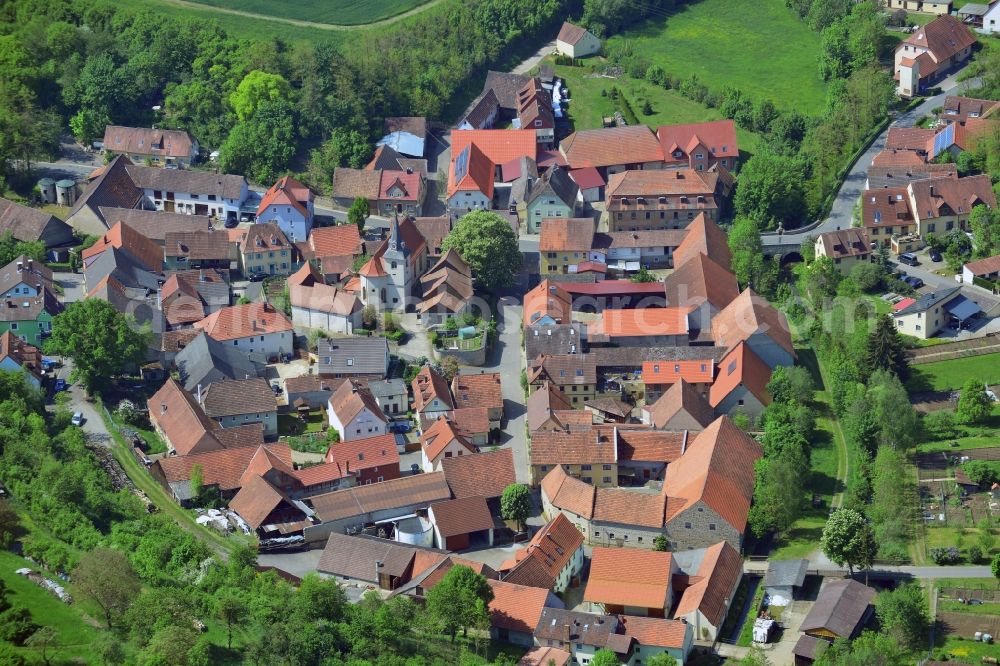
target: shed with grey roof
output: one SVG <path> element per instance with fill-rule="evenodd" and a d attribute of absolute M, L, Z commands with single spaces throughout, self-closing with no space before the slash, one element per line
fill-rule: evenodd
<path fill-rule="evenodd" d="M 786 606 L 794 597 L 794 588 L 799 588 L 803 585 L 809 561 L 805 559 L 770 561 L 764 580 L 765 591 L 775 605 Z"/>

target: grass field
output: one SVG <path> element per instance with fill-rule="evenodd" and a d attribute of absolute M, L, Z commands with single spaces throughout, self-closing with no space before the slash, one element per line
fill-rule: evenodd
<path fill-rule="evenodd" d="M 78 603 L 66 605 L 53 595 L 27 579 L 14 573 L 18 569 L 24 567 L 38 569 L 28 561 L 9 552 L 0 551 L 0 577 L 9 591 L 9 600 L 20 604 L 28 608 L 35 623 L 42 626 L 49 626 L 56 630 L 56 647 L 52 652 L 65 659 L 81 658 L 90 663 L 97 658 L 91 648 L 99 634 L 92 618 L 85 618 L 83 606 Z M 28 647 L 15 650 L 24 655 L 36 655 L 35 651 Z"/>
<path fill-rule="evenodd" d="M 917 447 L 917 453 L 931 453 L 943 451 L 956 451 L 981 448 L 997 447 L 1000 443 L 1000 405 L 996 405 L 988 422 L 981 425 L 970 426 L 956 425 L 956 437 L 941 437 L 941 433 L 926 430 L 927 441 L 921 442 Z"/>
<path fill-rule="evenodd" d="M 913 366 L 911 368 L 911 376 L 905 385 L 910 392 L 931 391 L 945 391 L 961 389 L 966 380 L 975 379 L 990 384 L 1000 383 L 1000 353 L 969 357 Z"/>
<path fill-rule="evenodd" d="M 555 66 L 556 75 L 564 79 L 571 92 L 571 101 L 567 110 L 576 130 L 602 127 L 602 117 L 612 115 L 616 107 L 611 97 L 601 94 L 615 87 L 624 95 L 640 122 L 654 129 L 662 125 L 692 123 L 719 119 L 723 116 L 715 109 L 710 109 L 671 90 L 667 90 L 643 80 L 637 80 L 625 75 L 618 79 L 592 76 L 588 61 L 584 61 L 585 67 Z M 757 150 L 759 143 L 758 135 L 737 127 L 737 133 L 742 150 L 752 153 Z M 648 116 L 641 113 L 643 103 L 648 100 L 654 112 Z"/>
<path fill-rule="evenodd" d="M 424 4 L 428 0 L 298 0 L 294 2 L 275 2 L 271 0 L 192 0 L 199 4 L 248 12 L 263 15 L 336 25 L 361 25 L 390 18 Z"/>
<path fill-rule="evenodd" d="M 825 103 L 826 86 L 819 76 L 817 57 L 821 47 L 821 37 L 793 14 L 781 0 L 703 0 L 684 5 L 668 16 L 654 19 L 609 39 L 606 46 L 609 50 L 624 39 L 632 42 L 635 53 L 655 64 L 659 64 L 671 75 L 684 78 L 694 74 L 715 93 L 727 86 L 738 87 L 755 99 L 770 99 L 781 110 L 796 110 L 809 115 L 819 115 Z"/>

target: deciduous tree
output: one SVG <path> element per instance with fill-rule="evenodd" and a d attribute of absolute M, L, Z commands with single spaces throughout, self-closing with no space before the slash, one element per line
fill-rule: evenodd
<path fill-rule="evenodd" d="M 892 636 L 900 645 L 913 649 L 919 647 L 929 626 L 929 616 L 926 597 L 919 585 L 911 583 L 878 593 L 875 605 L 881 628 Z"/>
<path fill-rule="evenodd" d="M 229 101 L 239 121 L 246 121 L 253 118 L 259 108 L 266 102 L 282 101 L 290 102 L 292 94 L 291 88 L 287 80 L 280 75 L 259 70 L 255 70 L 246 74 L 236 89 L 230 96 Z"/>
<path fill-rule="evenodd" d="M 359 233 L 363 233 L 366 221 L 370 214 L 370 205 L 368 200 L 363 197 L 357 197 L 348 210 L 347 217 L 349 223 L 358 226 Z"/>
<path fill-rule="evenodd" d="M 753 155 L 741 168 L 739 182 L 734 200 L 735 211 L 739 215 L 749 217 L 757 222 L 761 229 L 772 230 L 781 225 L 786 229 L 796 228 L 803 223 L 803 212 L 806 208 L 804 184 L 805 174 L 802 162 L 796 158 L 788 157 L 764 150 Z"/>
<path fill-rule="evenodd" d="M 127 557 L 119 551 L 106 548 L 97 548 L 82 555 L 79 562 L 72 572 L 72 578 L 77 588 L 99 606 L 103 614 L 108 629 L 112 628 L 113 622 L 125 612 L 140 591 L 139 581 Z"/>
<path fill-rule="evenodd" d="M 455 249 L 472 270 L 473 277 L 479 285 L 488 290 L 492 290 L 512 286 L 521 268 L 522 258 L 515 233 L 507 222 L 497 214 L 489 211 L 473 211 L 459 218 L 454 228 L 442 242 L 442 250 Z"/>
<path fill-rule="evenodd" d="M 531 502 L 530 491 L 526 485 L 514 483 L 507 486 L 504 490 L 501 497 L 501 515 L 506 520 L 511 520 L 517 523 L 520 529 L 523 529 L 525 522 L 530 514 L 532 505 Z"/>
<path fill-rule="evenodd" d="M 456 565 L 451 568 L 440 581 L 427 594 L 427 611 L 454 640 L 459 629 L 465 630 L 480 623 L 488 614 L 488 608 L 494 597 L 493 591 L 484 576 L 477 574 L 469 567 L 462 565 Z"/>
<path fill-rule="evenodd" d="M 863 515 L 856 510 L 841 508 L 831 514 L 824 528 L 821 541 L 822 552 L 838 565 L 847 565 L 852 576 L 855 568 L 864 569 L 871 567 L 877 548 L 871 528 Z"/>
<path fill-rule="evenodd" d="M 73 360 L 72 380 L 80 380 L 88 392 L 100 387 L 106 382 L 123 371 L 128 365 L 142 362 L 152 338 L 148 329 L 137 327 L 132 316 L 119 313 L 108 301 L 97 299 L 86 299 L 68 305 L 53 321 L 52 334 L 46 343 L 46 352 L 66 356 Z"/>
<path fill-rule="evenodd" d="M 993 409 L 993 404 L 986 392 L 983 383 L 975 378 L 966 380 L 962 388 L 955 414 L 960 423 L 969 425 L 985 423 L 989 418 Z"/>

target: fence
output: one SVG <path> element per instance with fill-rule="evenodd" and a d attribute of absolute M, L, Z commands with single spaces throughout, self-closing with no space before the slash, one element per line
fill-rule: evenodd
<path fill-rule="evenodd" d="M 909 350 L 905 353 L 911 365 L 917 365 L 931 363 L 959 358 L 971 357 L 1000 352 L 1000 333 L 990 333 L 982 337 Z"/>

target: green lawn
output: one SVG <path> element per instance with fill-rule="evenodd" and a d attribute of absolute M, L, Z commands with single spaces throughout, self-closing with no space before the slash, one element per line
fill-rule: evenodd
<path fill-rule="evenodd" d="M 911 366 L 911 376 L 906 384 L 909 392 L 959 390 L 966 380 L 973 378 L 986 383 L 993 384 L 1000 383 L 1000 352 L 984 355 L 960 358 L 946 361 Z"/>
<path fill-rule="evenodd" d="M 594 62 L 585 60 L 582 67 L 555 65 L 556 74 L 564 79 L 572 96 L 568 108 L 569 116 L 576 130 L 602 127 L 602 118 L 612 115 L 618 105 L 607 95 L 602 95 L 602 91 L 609 92 L 614 86 L 624 95 L 640 122 L 654 128 L 663 125 L 692 123 L 721 119 L 723 115 L 716 109 L 710 109 L 697 102 L 690 100 L 673 90 L 667 90 L 643 80 L 637 80 L 625 75 L 617 79 L 594 76 L 590 66 Z M 759 145 L 759 137 L 754 133 L 737 127 L 737 133 L 741 149 L 751 153 L 755 152 Z M 647 116 L 642 113 L 643 103 L 648 100 L 654 113 Z"/>
<path fill-rule="evenodd" d="M 662 67 L 671 75 L 686 78 L 693 74 L 717 93 L 727 86 L 738 87 L 755 99 L 771 99 L 779 109 L 796 110 L 809 115 L 818 115 L 825 105 L 826 85 L 820 78 L 817 58 L 821 45 L 820 34 L 813 31 L 779 0 L 701 0 L 681 6 L 667 18 L 656 18 L 609 39 L 606 46 L 609 50 L 624 39 L 632 42 L 635 53 Z"/>
<path fill-rule="evenodd" d="M 925 431 L 928 439 L 917 446 L 917 453 L 932 453 L 942 451 L 956 451 L 970 449 L 1000 447 L 1000 405 L 996 405 L 990 418 L 987 422 L 981 425 L 972 426 L 956 425 L 957 432 L 955 437 L 940 437 L 940 433 Z"/>
<path fill-rule="evenodd" d="M 199 4 L 232 9 L 270 16 L 337 25 L 361 25 L 392 17 L 424 4 L 428 0 L 298 0 L 294 2 L 275 2 L 271 0 L 193 0 Z"/>
<path fill-rule="evenodd" d="M 987 644 L 968 639 L 964 639 L 948 635 L 943 642 L 939 641 L 939 648 L 935 650 L 935 654 L 940 653 L 950 655 L 950 660 L 957 664 L 982 664 L 982 657 L 996 657 L 998 649 L 997 644 Z"/>
<path fill-rule="evenodd" d="M 762 579 L 758 584 L 746 618 L 737 641 L 737 645 L 744 647 L 749 647 L 752 641 L 753 633 L 754 618 L 756 617 L 756 613 L 760 606 L 764 593 L 764 585 Z"/>
<path fill-rule="evenodd" d="M 9 552 L 0 551 L 0 577 L 10 593 L 9 600 L 27 606 L 35 623 L 54 628 L 57 633 L 55 654 L 67 660 L 77 657 L 89 663 L 96 663 L 96 656 L 92 651 L 92 646 L 100 633 L 93 618 L 85 618 L 82 605 L 78 603 L 71 605 L 65 604 L 52 594 L 24 577 L 14 573 L 18 568 L 27 567 L 38 570 L 37 566 Z M 22 654 L 37 654 L 33 649 L 23 648 L 16 651 Z"/>
<path fill-rule="evenodd" d="M 323 411 L 309 412 L 303 429 L 303 424 L 296 414 L 278 414 L 278 433 L 285 436 L 292 435 L 300 435 L 304 433 L 313 433 L 320 432 L 325 421 Z"/>

